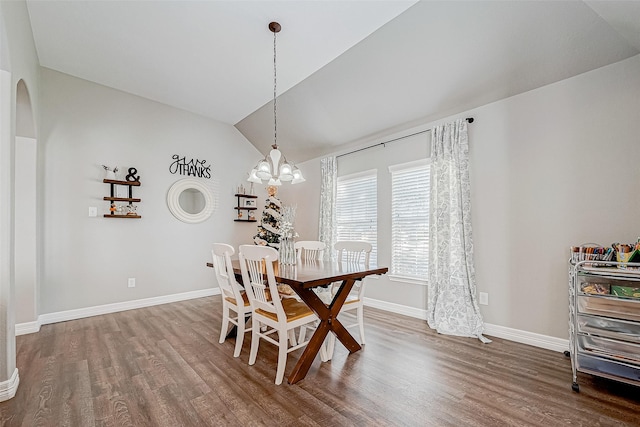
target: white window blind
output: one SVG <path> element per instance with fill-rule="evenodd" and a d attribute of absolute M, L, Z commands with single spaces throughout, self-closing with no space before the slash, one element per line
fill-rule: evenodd
<path fill-rule="evenodd" d="M 392 185 L 392 259 L 391 274 L 393 275 L 421 280 L 428 280 L 429 233 L 430 168 L 428 159 L 389 167 Z"/>
<path fill-rule="evenodd" d="M 373 265 L 377 264 L 377 171 L 373 170 L 337 178 L 336 217 L 337 241 L 349 240 L 365 241 L 373 245 L 370 261 Z"/>

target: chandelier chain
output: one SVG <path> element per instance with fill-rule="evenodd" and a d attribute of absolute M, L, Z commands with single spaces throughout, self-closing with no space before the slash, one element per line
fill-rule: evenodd
<path fill-rule="evenodd" d="M 274 85 L 273 98 L 274 120 L 274 146 L 278 147 L 277 146 L 277 68 L 276 59 L 277 55 L 276 54 L 276 31 L 273 32 L 274 38 L 274 50 L 273 48 L 274 56 L 273 62 L 274 66 Z"/>

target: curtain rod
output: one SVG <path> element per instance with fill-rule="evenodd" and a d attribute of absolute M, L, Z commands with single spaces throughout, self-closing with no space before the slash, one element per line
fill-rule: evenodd
<path fill-rule="evenodd" d="M 336 158 L 352 154 L 372 148 L 382 145 L 386 145 L 386 144 L 407 138 L 413 136 L 428 132 L 429 132 L 433 129 L 429 129 L 417 132 L 407 135 L 399 137 L 383 142 L 382 142 L 358 149 L 345 153 L 336 156 Z M 470 117 L 465 119 L 469 123 L 473 123 L 475 118 Z"/>

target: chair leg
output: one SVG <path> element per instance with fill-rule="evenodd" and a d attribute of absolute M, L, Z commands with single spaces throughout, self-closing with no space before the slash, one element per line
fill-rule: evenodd
<path fill-rule="evenodd" d="M 242 349 L 245 332 L 245 324 L 241 319 L 241 315 L 242 314 L 238 313 L 237 332 L 236 336 L 236 340 L 234 352 L 234 357 L 239 357 L 240 354 Z"/>
<path fill-rule="evenodd" d="M 334 353 L 336 339 L 334 334 L 330 332 L 327 336 L 327 337 L 323 346 L 326 346 L 325 355 L 326 361 L 331 361 Z"/>
<path fill-rule="evenodd" d="M 229 312 L 229 308 L 225 305 L 223 305 L 223 317 L 221 327 L 221 332 L 219 340 L 219 343 L 224 343 L 226 336 L 228 332 L 229 323 L 229 317 L 230 313 Z"/>
<path fill-rule="evenodd" d="M 327 336 L 320 349 L 320 358 L 322 362 L 327 362 L 331 360 L 331 357 L 329 357 L 328 352 L 328 344 L 329 336 Z"/>
<path fill-rule="evenodd" d="M 282 383 L 284 375 L 287 358 L 288 342 L 288 334 L 278 330 L 279 338 L 279 348 L 277 368 L 275 383 L 276 385 L 280 385 Z"/>
<path fill-rule="evenodd" d="M 360 337 L 361 341 L 361 345 L 365 345 L 364 324 L 364 309 L 362 305 L 358 307 L 357 312 L 357 321 L 358 321 Z"/>
<path fill-rule="evenodd" d="M 254 365 L 256 361 L 257 354 L 259 345 L 259 338 L 260 322 L 254 318 L 252 322 L 252 340 L 251 344 L 249 361 L 249 365 Z"/>

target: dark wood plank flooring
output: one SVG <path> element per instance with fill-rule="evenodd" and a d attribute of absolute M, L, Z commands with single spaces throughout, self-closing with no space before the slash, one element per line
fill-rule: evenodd
<path fill-rule="evenodd" d="M 331 363 L 315 361 L 306 378 L 295 385 L 274 385 L 277 353 L 276 347 L 262 341 L 256 365 L 247 366 L 250 342 L 248 334 L 240 358 L 232 358 L 234 339 L 219 344 L 221 297 L 217 296 L 42 326 L 41 332 L 16 338 L 20 384 L 16 397 L 0 404 L 0 426 L 306 426 L 640 426 L 640 388 L 580 374 L 581 393 L 572 392 L 570 362 L 563 354 L 499 339 L 486 346 L 475 339 L 437 335 L 422 321 L 370 308 L 366 308 L 367 343 L 363 350 L 350 356 L 339 343 Z M 290 372 L 302 350 L 289 355 L 286 374 Z"/>

